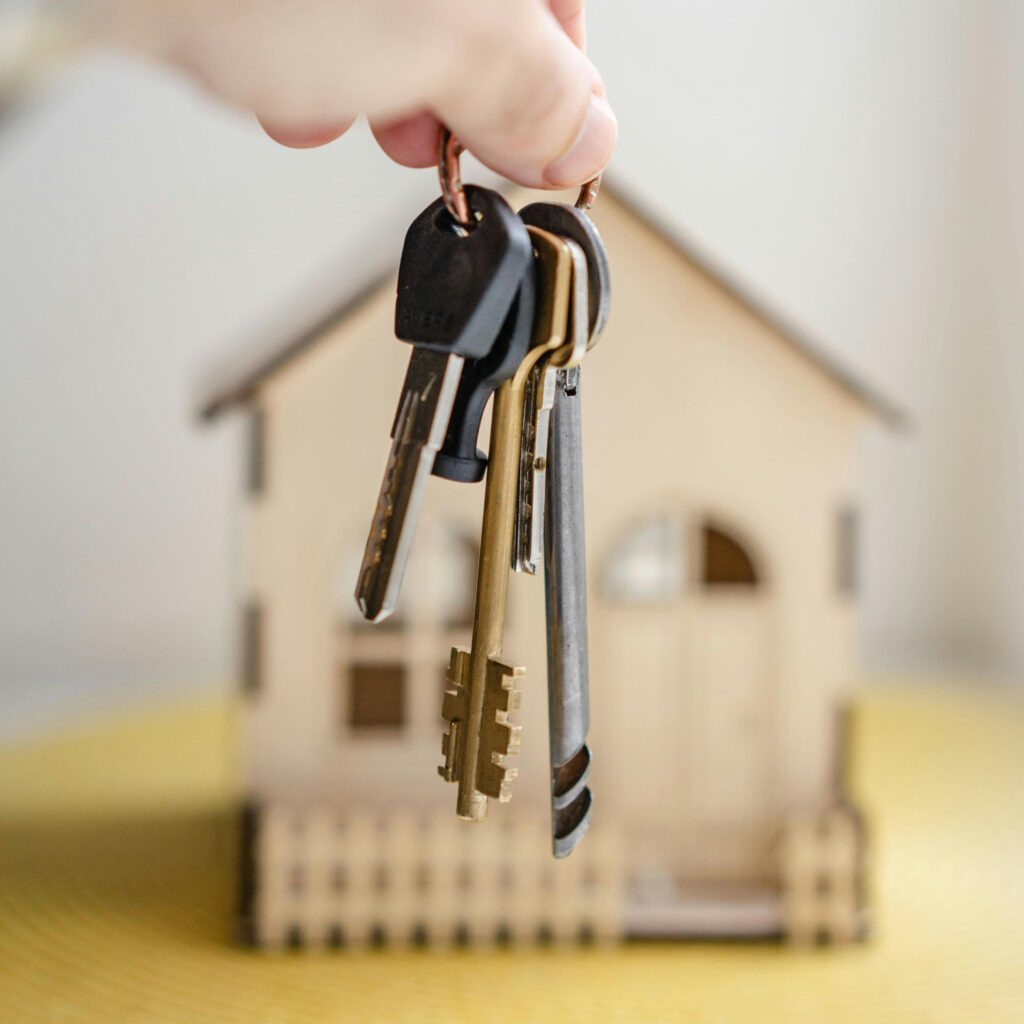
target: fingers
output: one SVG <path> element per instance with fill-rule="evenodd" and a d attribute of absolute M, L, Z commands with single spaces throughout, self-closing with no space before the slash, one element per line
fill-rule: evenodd
<path fill-rule="evenodd" d="M 249 37 L 224 29 L 216 38 L 229 53 L 194 48 L 193 62 L 203 69 L 215 68 L 217 92 L 256 109 L 268 135 L 285 145 L 302 148 L 322 145 L 344 133 L 352 123 L 348 111 L 364 109 L 382 147 L 396 162 L 418 168 L 435 163 L 439 120 L 449 125 L 467 149 L 498 173 L 526 186 L 560 188 L 579 184 L 600 172 L 611 156 L 618 131 L 598 73 L 579 48 L 584 42 L 584 0 L 446 0 L 428 8 L 402 0 L 367 7 L 362 3 L 323 0 L 320 5 L 304 9 L 308 23 L 286 17 L 276 5 L 267 9 L 281 16 L 269 28 L 260 20 L 261 62 L 242 60 L 236 52 Z M 335 46 L 321 43 L 322 39 L 353 38 L 352 58 L 339 67 Z"/>
<path fill-rule="evenodd" d="M 508 4 L 509 18 L 495 18 L 493 7 L 486 4 L 491 16 L 465 27 L 470 36 L 461 47 L 466 59 L 457 65 L 432 104 L 438 115 L 474 155 L 497 172 L 527 187 L 562 188 L 582 183 L 600 172 L 612 155 L 617 133 L 616 120 L 603 94 L 603 86 L 595 68 L 562 29 L 555 15 L 540 7 Z M 557 0 L 558 11 L 579 30 L 579 4 Z"/>
<path fill-rule="evenodd" d="M 370 120 L 371 129 L 379 145 L 392 160 L 406 167 L 423 168 L 437 165 L 440 127 L 437 117 L 426 110 L 418 114 L 392 121 Z"/>
<path fill-rule="evenodd" d="M 549 0 L 550 10 L 562 29 L 574 44 L 582 51 L 586 52 L 585 15 L 585 0 Z"/>
<path fill-rule="evenodd" d="M 335 140 L 345 134 L 353 125 L 355 117 L 332 125 L 309 126 L 276 124 L 262 118 L 257 113 L 257 119 L 263 129 L 269 137 L 280 144 L 291 148 L 302 149 L 319 147 Z"/>
<path fill-rule="evenodd" d="M 617 122 L 609 104 L 603 96 L 595 93 L 590 98 L 583 122 L 570 146 L 562 155 L 546 165 L 543 171 L 543 187 L 563 188 L 583 184 L 602 172 L 610 159 L 617 140 Z"/>

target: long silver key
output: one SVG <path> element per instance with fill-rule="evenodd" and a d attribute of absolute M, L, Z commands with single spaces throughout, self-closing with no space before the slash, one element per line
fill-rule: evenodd
<path fill-rule="evenodd" d="M 582 436 L 579 393 L 580 369 L 576 367 L 558 372 L 548 448 L 548 473 L 544 541 L 545 591 L 547 619 L 549 727 L 553 853 L 564 858 L 576 846 L 589 826 L 592 800 L 589 788 L 590 754 L 586 741 L 589 725 L 589 687 L 585 533 L 582 475 Z"/>
<path fill-rule="evenodd" d="M 590 823 L 592 799 L 588 784 L 591 760 L 586 741 L 589 718 L 585 548 L 582 481 L 582 446 L 578 367 L 560 373 L 551 416 L 547 460 L 545 535 L 545 586 L 548 622 L 548 679 L 553 853 L 558 857 L 566 856 L 579 842 Z M 537 203 L 520 210 L 522 220 L 578 242 L 587 256 L 589 348 L 595 345 L 606 323 L 610 306 L 610 276 L 606 252 L 596 228 L 583 209 L 562 204 Z"/>

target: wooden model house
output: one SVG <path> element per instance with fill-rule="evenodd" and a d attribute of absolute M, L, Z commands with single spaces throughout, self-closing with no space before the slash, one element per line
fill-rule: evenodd
<path fill-rule="evenodd" d="M 842 786 L 840 710 L 854 677 L 856 445 L 869 416 L 895 414 L 645 218 L 612 189 L 604 190 L 594 214 L 613 264 L 613 305 L 609 328 L 583 367 L 594 813 L 590 834 L 566 861 L 552 860 L 549 838 L 543 580 L 515 577 L 505 646 L 506 660 L 524 667 L 520 772 L 510 805 L 493 804 L 487 822 L 473 827 L 455 819 L 455 790 L 439 778 L 442 694 L 450 646 L 469 643 L 483 486 L 431 479 L 398 614 L 378 627 L 362 622 L 352 590 L 389 445 L 388 434 L 410 349 L 393 339 L 394 277 L 346 302 L 333 317 L 210 393 L 206 415 L 242 405 L 250 418 L 244 605 L 245 774 L 250 801 L 246 817 L 245 932 L 258 945 L 488 941 L 697 935 L 848 939 L 862 934 L 861 828 Z"/>

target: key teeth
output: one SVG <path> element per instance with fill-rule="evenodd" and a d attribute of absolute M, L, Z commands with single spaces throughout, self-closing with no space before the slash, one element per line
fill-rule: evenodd
<path fill-rule="evenodd" d="M 495 763 L 488 766 L 486 771 L 479 773 L 479 790 L 487 796 L 496 799 L 501 803 L 509 803 L 512 797 L 512 786 L 518 775 L 518 769 Z"/>
<path fill-rule="evenodd" d="M 449 724 L 449 730 L 442 735 L 441 751 L 446 763 L 438 767 L 438 774 L 448 782 L 459 782 L 460 776 L 462 728 L 467 712 L 467 698 L 466 675 L 469 669 L 469 653 L 459 648 L 452 648 L 448 673 L 448 681 L 452 684 L 452 688 L 446 690 L 443 697 L 442 716 Z"/>
<path fill-rule="evenodd" d="M 521 667 L 515 667 L 492 659 L 487 666 L 487 684 L 484 700 L 484 716 L 481 731 L 480 762 L 478 768 L 478 790 L 502 803 L 510 802 L 512 795 L 512 786 L 519 769 L 507 766 L 507 759 L 516 755 L 520 751 L 521 737 L 521 726 L 508 724 L 508 715 L 518 710 L 521 702 L 521 693 L 516 684 L 526 671 Z"/>
<path fill-rule="evenodd" d="M 466 692 L 464 688 L 458 687 L 454 689 L 446 690 L 443 696 L 442 717 L 450 723 L 454 723 L 463 720 L 465 715 Z"/>
<path fill-rule="evenodd" d="M 401 463 L 401 453 L 398 443 L 393 443 L 388 455 L 377 504 L 373 515 L 355 592 L 357 601 L 364 616 L 376 622 L 376 611 L 368 614 L 369 606 L 367 594 L 374 589 L 375 577 L 381 565 L 383 548 L 395 510 L 394 493 Z M 409 396 L 405 395 L 399 405 L 393 436 L 396 442 L 405 439 L 400 436 L 402 427 L 409 419 Z"/>
<path fill-rule="evenodd" d="M 518 774 L 518 769 L 507 766 L 507 759 L 519 753 L 521 742 L 521 726 L 508 723 L 508 716 L 521 708 L 521 692 L 516 686 L 526 670 L 491 659 L 487 666 L 483 713 L 477 771 L 477 791 L 504 803 L 511 799 L 513 783 Z M 441 748 L 445 763 L 437 768 L 441 777 L 451 782 L 461 782 L 464 753 L 463 731 L 468 713 L 468 677 L 471 661 L 469 652 L 453 647 L 448 672 L 448 679 L 452 686 L 444 693 L 442 713 L 450 728 L 442 737 Z"/>
<path fill-rule="evenodd" d="M 519 752 L 521 741 L 521 726 L 507 724 L 503 719 L 504 712 L 499 712 L 497 721 L 491 733 L 490 757 L 493 764 L 502 764 L 504 756 L 513 756 Z"/>

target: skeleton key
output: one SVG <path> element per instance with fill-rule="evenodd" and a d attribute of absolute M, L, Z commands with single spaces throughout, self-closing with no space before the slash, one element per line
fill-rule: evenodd
<path fill-rule="evenodd" d="M 572 288 L 567 333 L 567 343 L 549 358 L 534 368 L 527 385 L 524 414 L 512 564 L 515 571 L 535 574 L 543 556 L 545 489 L 550 412 L 555 399 L 557 367 L 578 365 L 586 352 L 589 342 L 588 317 L 588 271 L 586 255 L 579 245 L 565 238 L 572 257 Z"/>
<path fill-rule="evenodd" d="M 453 648 L 449 671 L 450 688 L 444 696 L 443 715 L 450 725 L 441 745 L 446 762 L 438 770 L 446 780 L 458 783 L 457 814 L 465 820 L 479 821 L 486 817 L 489 796 L 507 803 L 517 770 L 507 766 L 507 759 L 518 750 L 520 726 L 508 725 L 508 714 L 518 708 L 520 696 L 514 681 L 524 672 L 499 660 L 502 650 L 507 603 L 525 387 L 535 364 L 563 344 L 570 294 L 572 257 L 566 243 L 544 231 L 530 228 L 536 267 L 537 302 L 530 350 L 511 378 L 500 386 L 495 394 L 485 491 L 472 643 L 470 651 Z"/>
<path fill-rule="evenodd" d="M 580 370 L 569 360 L 558 376 L 548 442 L 544 540 L 545 588 L 548 628 L 548 689 L 553 853 L 557 858 L 568 855 L 584 835 L 590 822 L 592 799 L 588 784 L 591 759 L 586 740 L 589 723 L 586 575 L 582 473 L 582 444 L 579 387 Z M 610 281 L 606 251 L 594 224 L 583 210 L 563 204 L 536 203 L 519 212 L 522 218 L 577 241 L 586 254 L 588 267 L 589 349 L 596 343 L 607 320 L 610 302 Z"/>
<path fill-rule="evenodd" d="M 419 214 L 407 232 L 399 269 L 395 322 L 396 336 L 414 345 L 391 433 L 392 444 L 357 583 L 355 597 L 364 617 L 376 623 L 393 612 L 412 544 L 427 479 L 446 433 L 465 359 L 486 357 L 495 345 L 505 322 L 516 317 L 510 310 L 519 291 L 532 273 L 531 243 L 526 229 L 500 196 L 490 190 L 468 186 L 465 193 L 476 216 L 473 228 L 458 234 L 441 198 Z"/>

